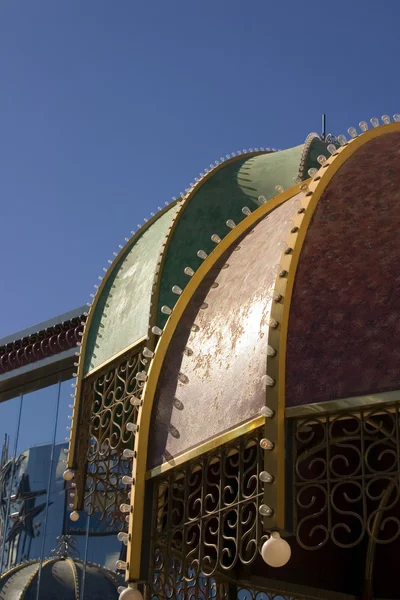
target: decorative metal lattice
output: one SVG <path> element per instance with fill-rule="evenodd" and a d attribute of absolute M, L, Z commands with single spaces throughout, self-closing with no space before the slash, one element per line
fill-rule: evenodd
<path fill-rule="evenodd" d="M 371 409 L 363 408 L 356 412 L 342 413 L 295 421 L 293 429 L 295 508 L 295 528 L 298 543 L 307 550 L 318 549 L 330 541 L 343 548 L 350 548 L 359 544 L 366 535 L 379 544 L 387 544 L 400 537 L 400 498 L 399 494 L 400 472 L 399 428 L 400 422 L 399 405 L 388 408 Z"/>
<path fill-rule="evenodd" d="M 72 536 L 68 535 L 61 535 L 56 538 L 57 543 L 56 548 L 52 549 L 52 554 L 60 558 L 65 558 L 69 557 L 79 559 L 79 551 L 76 538 Z"/>
<path fill-rule="evenodd" d="M 168 585 L 164 585 L 164 590 L 162 590 L 160 595 L 154 588 L 150 596 L 151 600 L 157 600 L 163 598 L 182 600 L 262 600 L 317 600 L 318 596 L 286 593 L 270 590 L 263 588 L 252 586 L 248 584 L 238 585 L 221 582 L 214 578 L 207 578 L 201 575 L 196 581 L 187 581 L 183 579 L 179 566 L 170 571 Z"/>
<path fill-rule="evenodd" d="M 120 505 L 128 501 L 128 488 L 120 482 L 123 475 L 132 475 L 132 460 L 123 457 L 124 449 L 133 449 L 135 432 L 127 428 L 129 423 L 136 424 L 139 406 L 132 404 L 134 398 L 141 398 L 143 382 L 137 379 L 137 375 L 143 368 L 140 348 L 137 348 L 113 365 L 85 382 L 85 402 L 90 401 L 92 408 L 89 423 L 89 445 L 87 451 L 87 465 L 85 499 L 85 507 L 88 513 L 98 519 L 105 520 L 105 526 L 110 530 L 123 529 L 126 525 L 125 516 L 119 509 Z"/>
<path fill-rule="evenodd" d="M 316 600 L 316 596 L 291 594 L 276 592 L 278 591 L 270 591 L 258 588 L 246 587 L 238 586 L 237 591 L 237 600 Z"/>
<path fill-rule="evenodd" d="M 164 579 L 156 574 L 153 582 L 152 591 L 150 596 L 152 600 L 170 599 L 183 600 L 209 600 L 213 599 L 224 600 L 228 600 L 228 587 L 226 583 L 220 583 L 214 578 L 209 578 L 201 576 L 196 579 L 188 580 L 182 577 L 182 564 L 178 561 L 171 561 L 171 563 L 167 578 Z"/>
<path fill-rule="evenodd" d="M 263 491 L 258 475 L 263 467 L 263 458 L 259 443 L 262 434 L 261 430 L 257 430 L 211 452 L 172 469 L 155 481 L 153 512 L 152 559 L 152 577 L 154 598 L 176 598 L 181 593 L 176 585 L 184 585 L 190 591 L 193 586 L 197 589 L 201 585 L 202 577 L 209 578 L 204 585 L 213 586 L 212 579 L 216 574 L 222 575 L 232 570 L 238 562 L 249 566 L 257 557 L 262 536 L 262 524 L 258 510 Z M 212 592 L 203 590 L 201 594 Z"/>

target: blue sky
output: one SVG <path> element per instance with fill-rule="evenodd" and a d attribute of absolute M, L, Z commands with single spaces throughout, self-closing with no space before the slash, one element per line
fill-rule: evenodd
<path fill-rule="evenodd" d="M 224 154 L 249 147 L 266 146 L 285 148 L 302 143 L 309 132 L 320 129 L 320 114 L 328 114 L 328 130 L 339 134 L 362 119 L 400 112 L 400 80 L 398 76 L 400 4 L 396 0 L 315 2 L 252 0 L 178 0 L 147 2 L 131 0 L 2 0 L 0 10 L 0 228 L 2 245 L 0 337 L 86 303 L 99 275 L 119 243 L 160 204 L 182 191 L 204 167 Z"/>

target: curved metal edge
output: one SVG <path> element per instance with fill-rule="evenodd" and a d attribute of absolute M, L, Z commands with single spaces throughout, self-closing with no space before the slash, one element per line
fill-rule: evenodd
<path fill-rule="evenodd" d="M 277 360 L 270 361 L 271 375 L 277 383 L 270 391 L 272 403 L 277 406 L 280 445 L 284 444 L 286 372 L 286 365 L 287 343 L 291 302 L 296 274 L 303 245 L 313 216 L 317 206 L 323 194 L 333 177 L 348 158 L 366 143 L 379 136 L 400 131 L 400 123 L 391 123 L 373 129 L 361 134 L 344 145 L 325 162 L 313 179 L 309 180 L 308 191 L 304 192 L 301 201 L 301 206 L 294 219 L 294 225 L 286 240 L 287 246 L 292 249 L 291 254 L 282 253 L 280 264 L 285 276 L 277 278 L 275 290 L 281 297 L 280 302 L 273 302 L 271 316 L 278 324 L 277 329 L 270 329 L 269 339 L 268 343 L 277 350 Z M 285 458 L 284 453 L 279 453 L 277 457 L 277 471 L 280 482 L 277 487 L 278 495 L 276 501 L 278 526 L 284 530 L 285 520 L 284 510 L 285 504 Z"/>
<path fill-rule="evenodd" d="M 76 375 L 76 384 L 73 413 L 72 411 L 71 433 L 68 452 L 67 465 L 68 470 L 74 468 L 76 459 L 75 455 L 77 439 L 77 433 L 82 393 L 83 381 L 87 375 L 84 372 L 84 366 L 88 336 L 93 317 L 97 304 L 108 281 L 112 275 L 118 263 L 126 253 L 155 221 L 156 221 L 178 202 L 172 202 L 160 211 L 139 229 L 119 252 L 108 269 L 99 286 L 95 297 L 89 308 L 85 325 L 84 326 L 78 359 L 78 365 Z"/>
<path fill-rule="evenodd" d="M 67 557 L 66 561 L 70 567 L 72 572 L 75 584 L 75 600 L 80 600 L 79 580 L 77 571 L 76 566 L 74 562 L 71 558 Z"/>
<path fill-rule="evenodd" d="M 89 566 L 93 566 L 100 570 L 103 575 L 107 578 L 109 582 L 117 588 L 119 587 L 120 583 L 120 581 L 118 581 L 118 577 L 116 573 L 98 565 L 90 565 L 88 562 Z"/>
<path fill-rule="evenodd" d="M 284 410 L 286 418 L 310 418 L 317 416 L 344 411 L 352 411 L 366 407 L 372 408 L 387 407 L 400 401 L 400 390 L 393 390 L 389 392 L 382 392 L 378 394 L 374 394 L 337 399 L 329 401 L 306 404 L 298 406 L 288 407 Z"/>
<path fill-rule="evenodd" d="M 4 580 L 6 576 L 10 577 L 15 573 L 27 566 L 28 566 L 37 562 L 37 559 L 33 559 L 28 561 L 20 563 L 17 565 L 4 572 L 0 575 L 0 582 L 1 584 L 3 579 Z"/>
<path fill-rule="evenodd" d="M 155 353 L 148 370 L 148 377 L 143 390 L 142 405 L 139 409 L 137 423 L 139 427 L 135 440 L 136 459 L 133 464 L 132 476 L 134 481 L 131 491 L 131 510 L 129 524 L 129 540 L 127 552 L 127 560 L 126 581 L 139 581 L 140 575 L 145 489 L 148 440 L 153 403 L 159 377 L 166 353 L 176 328 L 186 308 L 201 282 L 220 257 L 236 240 L 240 236 L 280 205 L 300 192 L 300 184 L 296 184 L 257 209 L 238 224 L 214 249 L 203 262 L 189 281 L 178 300 L 165 326 L 163 333 L 158 342 Z"/>
<path fill-rule="evenodd" d="M 307 135 L 307 137 L 305 141 L 303 151 L 300 160 L 298 175 L 298 178 L 302 180 L 308 178 L 305 172 L 305 168 L 307 164 L 309 153 L 311 149 L 312 144 L 315 139 L 317 139 L 321 141 L 321 137 L 317 133 L 313 132 Z"/>
<path fill-rule="evenodd" d="M 38 574 L 40 569 L 40 565 L 39 562 L 37 568 L 34 572 L 29 578 L 24 587 L 21 591 L 21 600 L 25 598 L 26 594 L 28 591 L 30 586 L 35 578 Z M 42 569 L 50 563 L 54 562 L 58 559 L 55 557 L 56 558 L 51 558 L 43 561 L 42 565 Z"/>
<path fill-rule="evenodd" d="M 185 210 L 205 183 L 209 181 L 214 175 L 225 167 L 244 158 L 247 160 L 256 156 L 268 154 L 275 154 L 275 152 L 267 151 L 256 151 L 237 155 L 229 159 L 218 165 L 203 176 L 186 196 L 183 201 L 178 202 L 179 207 L 174 216 L 168 229 L 163 242 L 153 281 L 151 299 L 149 322 L 149 334 L 152 350 L 155 344 L 154 336 L 151 332 L 151 328 L 157 324 L 157 313 L 159 298 L 159 294 L 164 266 L 169 247 L 173 239 L 175 230 Z"/>
<path fill-rule="evenodd" d="M 160 475 L 177 466 L 178 466 L 229 442 L 230 441 L 239 437 L 260 427 L 265 423 L 265 418 L 262 416 L 258 416 L 203 443 L 198 446 L 175 457 L 168 462 L 164 463 L 153 468 L 146 473 L 146 479 L 151 479 Z"/>
<path fill-rule="evenodd" d="M 150 306 L 148 346 L 153 349 L 155 344 L 155 340 L 151 330 L 156 321 L 159 291 L 162 270 L 165 262 L 166 254 L 176 226 L 184 210 L 202 186 L 217 172 L 226 166 L 244 158 L 248 159 L 257 156 L 265 154 L 276 154 L 271 151 L 256 151 L 237 155 L 218 164 L 204 175 L 190 190 L 183 200 L 175 200 L 161 210 L 135 233 L 115 257 L 97 289 L 95 297 L 89 308 L 83 331 L 77 367 L 74 406 L 72 416 L 70 441 L 67 462 L 67 469 L 74 469 L 76 461 L 77 432 L 81 401 L 83 380 L 93 373 L 84 374 L 84 367 L 88 334 L 97 304 L 108 281 L 112 275 L 118 263 L 122 258 L 153 223 L 174 206 L 179 205 L 179 209 L 174 216 L 163 242 L 153 282 Z M 77 494 L 74 503 L 75 510 L 79 503 Z M 111 356 L 110 360 L 116 358 Z"/>

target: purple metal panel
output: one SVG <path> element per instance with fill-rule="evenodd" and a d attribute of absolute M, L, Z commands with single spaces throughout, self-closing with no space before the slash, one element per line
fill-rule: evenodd
<path fill-rule="evenodd" d="M 194 295 L 183 316 L 168 350 L 160 377 L 153 410 L 148 462 L 148 469 L 162 464 L 165 460 L 178 455 L 258 415 L 260 409 L 265 403 L 265 392 L 260 379 L 266 372 L 266 349 L 268 337 L 268 322 L 270 306 L 269 291 L 275 280 L 275 266 L 279 263 L 281 252 L 280 245 L 289 231 L 289 222 L 295 211 L 292 199 L 274 210 L 233 246 L 211 270 Z"/>
<path fill-rule="evenodd" d="M 289 320 L 286 371 L 286 406 L 292 406 L 400 389 L 400 279 L 399 275 L 400 253 L 399 231 L 400 227 L 400 133 L 391 133 L 370 141 L 349 158 L 333 178 L 320 200 L 305 239 L 296 275 Z"/>

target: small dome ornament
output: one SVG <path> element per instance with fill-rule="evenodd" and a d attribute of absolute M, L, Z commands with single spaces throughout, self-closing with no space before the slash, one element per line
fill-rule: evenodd
<path fill-rule="evenodd" d="M 265 541 L 261 549 L 261 555 L 265 563 L 272 567 L 277 568 L 282 567 L 287 564 L 291 556 L 291 549 L 289 544 L 283 539 L 281 537 L 278 531 L 273 531 L 267 541 Z"/>

